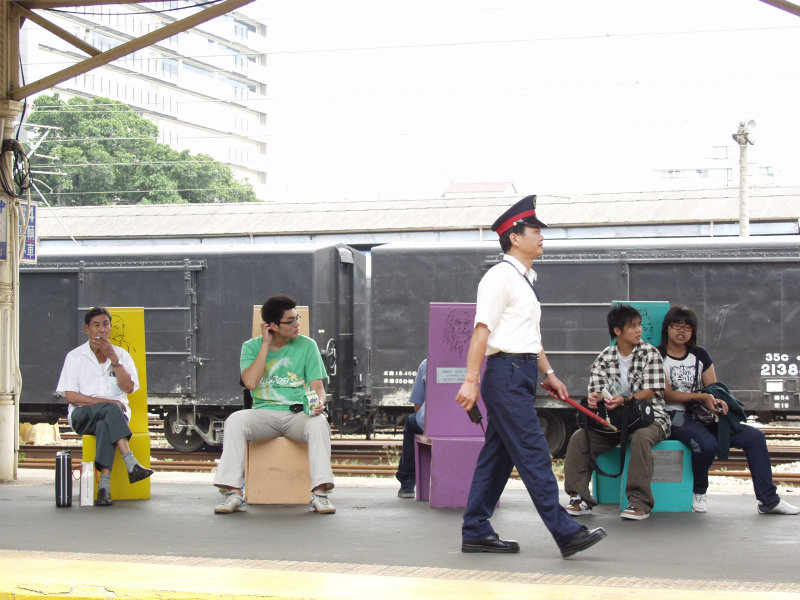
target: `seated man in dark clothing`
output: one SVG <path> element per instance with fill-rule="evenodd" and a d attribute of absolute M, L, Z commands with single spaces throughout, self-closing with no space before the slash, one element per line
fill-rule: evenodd
<path fill-rule="evenodd" d="M 416 478 L 414 438 L 416 434 L 422 434 L 424 430 L 425 418 L 426 377 L 427 359 L 423 359 L 418 369 L 410 395 L 410 400 L 414 407 L 415 412 L 407 417 L 404 424 L 402 452 L 396 476 L 401 485 L 397 496 L 403 498 L 415 498 L 415 482 Z"/>

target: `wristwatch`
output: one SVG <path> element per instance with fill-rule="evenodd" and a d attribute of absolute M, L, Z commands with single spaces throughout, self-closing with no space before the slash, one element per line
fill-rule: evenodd
<path fill-rule="evenodd" d="M 549 375 L 554 373 L 554 369 L 550 368 L 551 369 L 546 370 L 544 374 L 544 377 L 550 376 Z"/>

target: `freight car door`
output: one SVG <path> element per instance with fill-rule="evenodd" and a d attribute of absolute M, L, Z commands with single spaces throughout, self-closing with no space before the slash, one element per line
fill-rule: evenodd
<path fill-rule="evenodd" d="M 196 272 L 204 268 L 204 261 L 186 261 L 157 261 L 105 263 L 84 263 L 78 274 L 78 309 L 80 314 L 94 305 L 117 306 L 144 306 L 148 391 L 148 404 L 174 404 L 183 398 L 195 396 L 198 357 L 196 356 L 197 304 L 195 278 Z"/>

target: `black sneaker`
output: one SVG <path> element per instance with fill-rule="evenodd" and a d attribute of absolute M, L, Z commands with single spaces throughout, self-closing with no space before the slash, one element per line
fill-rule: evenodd
<path fill-rule="evenodd" d="M 94 506 L 112 506 L 113 504 L 109 490 L 104 488 L 99 488 L 97 494 L 97 498 L 94 502 Z"/>
<path fill-rule="evenodd" d="M 401 498 L 415 498 L 415 486 L 402 486 L 399 490 L 397 495 Z"/>

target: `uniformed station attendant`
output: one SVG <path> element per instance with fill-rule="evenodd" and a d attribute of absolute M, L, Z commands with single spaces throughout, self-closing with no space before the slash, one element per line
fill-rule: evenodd
<path fill-rule="evenodd" d="M 602 528 L 589 530 L 573 519 L 559 503 L 558 489 L 547 444 L 536 414 L 535 403 L 539 373 L 562 400 L 567 396 L 566 386 L 556 377 L 543 348 L 540 330 L 541 305 L 534 284 L 537 275 L 531 268 L 534 260 L 543 254 L 542 228 L 547 226 L 536 217 L 536 196 L 527 196 L 505 211 L 491 227 L 499 236 L 504 258 L 484 275 L 478 287 L 475 325 L 468 352 L 466 376 L 456 399 L 468 412 L 478 400 L 479 375 L 484 356 L 488 357 L 480 390 L 488 415 L 485 443 L 478 457 L 462 525 L 462 552 L 487 552 L 512 553 L 520 551 L 517 541 L 500 539 L 489 521 L 515 465 L 540 516 L 558 545 L 564 558 L 590 547 L 607 535 Z"/>

